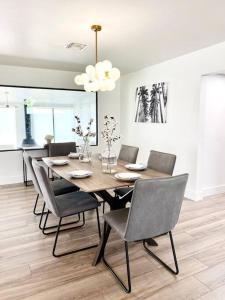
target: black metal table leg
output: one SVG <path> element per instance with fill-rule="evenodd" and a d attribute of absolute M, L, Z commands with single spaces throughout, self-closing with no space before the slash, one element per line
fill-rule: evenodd
<path fill-rule="evenodd" d="M 125 208 L 126 205 L 128 201 L 125 199 L 119 199 L 118 197 L 112 196 L 105 190 L 101 190 L 103 191 L 99 191 L 95 193 L 102 198 L 105 201 L 109 204 L 110 208 L 110 210 L 114 210 L 118 209 Z"/>
<path fill-rule="evenodd" d="M 146 239 L 145 242 L 150 246 L 158 246 L 158 243 L 152 238 L 148 238 L 150 239 Z"/>
<path fill-rule="evenodd" d="M 23 177 L 24 185 L 27 186 L 27 172 L 26 165 L 23 157 Z"/>
<path fill-rule="evenodd" d="M 97 250 L 94 259 L 92 263 L 92 266 L 96 266 L 101 260 L 104 254 L 105 247 L 111 230 L 111 227 L 106 223 L 104 223 L 104 227 L 103 234 L 102 234 L 100 242 L 97 248 Z"/>
<path fill-rule="evenodd" d="M 117 198 L 110 195 L 107 191 L 103 190 L 95 193 L 99 196 L 109 204 L 110 208 L 110 210 L 115 210 L 123 208 L 125 208 L 127 201 L 121 201 L 121 199 L 117 199 Z M 106 243 L 108 239 L 109 234 L 111 230 L 112 229 L 108 226 L 110 225 L 105 224 L 104 227 L 105 236 L 104 233 L 101 238 L 100 242 L 97 248 L 96 254 L 94 259 L 92 265 L 95 266 L 100 262 L 103 256 Z"/>

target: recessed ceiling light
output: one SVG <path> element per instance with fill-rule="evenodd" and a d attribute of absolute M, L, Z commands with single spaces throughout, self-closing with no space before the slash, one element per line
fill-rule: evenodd
<path fill-rule="evenodd" d="M 82 51 L 86 49 L 87 47 L 87 45 L 85 44 L 78 43 L 72 42 L 70 42 L 66 44 L 65 47 L 67 49 L 75 48 L 76 49 L 80 51 Z"/>

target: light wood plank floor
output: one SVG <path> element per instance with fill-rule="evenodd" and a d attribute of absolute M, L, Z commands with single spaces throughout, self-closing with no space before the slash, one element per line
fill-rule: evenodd
<path fill-rule="evenodd" d="M 65 299 L 117 299 L 180 299 L 225 299 L 225 195 L 221 195 L 207 199 L 201 202 L 184 201 L 179 223 L 174 232 L 174 236 L 180 268 L 180 273 L 177 277 L 172 275 L 146 254 L 140 243 L 135 243 L 130 246 L 132 281 L 133 292 L 129 295 L 123 292 L 109 272 L 100 264 L 96 267 L 92 267 L 91 263 L 94 255 L 95 249 L 60 258 L 54 258 L 51 253 L 54 236 L 43 236 L 37 227 L 39 218 L 32 215 L 33 202 L 35 197 L 35 193 L 32 187 L 25 188 L 21 185 L 0 188 L 0 299 L 46 299 L 50 300 Z M 59 242 L 62 250 L 69 249 L 94 242 L 98 239 L 94 214 L 90 214 L 85 228 L 80 230 L 67 232 L 61 235 Z M 123 247 L 116 234 L 112 234 L 107 251 L 108 260 L 115 266 L 116 271 L 123 276 L 125 269 Z M 168 263 L 173 263 L 167 235 L 157 239 L 159 246 L 153 249 Z M 56 221 L 52 218 L 52 222 Z"/>

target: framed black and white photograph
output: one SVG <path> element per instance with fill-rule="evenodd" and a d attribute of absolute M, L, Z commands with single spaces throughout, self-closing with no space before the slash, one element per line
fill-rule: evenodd
<path fill-rule="evenodd" d="M 136 88 L 135 101 L 136 107 L 135 122 L 150 123 L 167 123 L 167 111 L 168 89 L 168 83 L 164 82 L 159 83 L 155 83 L 149 86 L 144 85 Z"/>

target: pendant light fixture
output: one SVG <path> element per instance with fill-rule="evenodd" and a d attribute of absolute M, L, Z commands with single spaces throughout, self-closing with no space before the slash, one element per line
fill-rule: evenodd
<path fill-rule="evenodd" d="M 10 104 L 9 101 L 9 94 L 11 94 L 7 91 L 4 92 L 5 96 L 5 104 L 4 105 L 0 105 L 0 108 L 17 108 L 17 106 L 15 105 Z"/>
<path fill-rule="evenodd" d="M 98 58 L 98 32 L 102 30 L 102 29 L 101 25 L 92 25 L 91 28 L 95 33 L 95 38 L 96 64 L 94 65 L 88 65 L 85 70 L 86 72 L 76 76 L 74 80 L 77 85 L 84 85 L 84 87 L 85 91 L 89 92 L 106 91 L 110 91 L 114 89 L 115 87 L 115 83 L 120 77 L 120 73 L 119 69 L 112 67 L 112 63 L 108 60 L 100 61 L 99 63 Z"/>
<path fill-rule="evenodd" d="M 10 108 L 11 107 L 9 103 L 9 97 L 8 96 L 9 92 L 7 91 L 3 92 L 5 93 L 5 104 L 0 106 L 2 108 Z"/>

